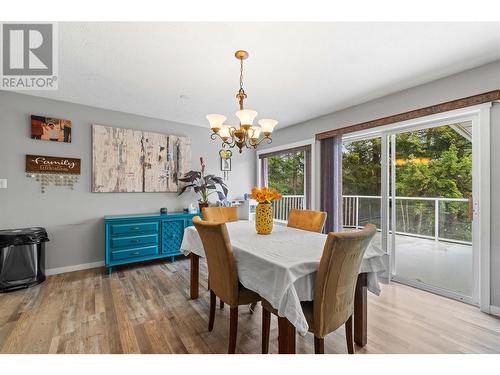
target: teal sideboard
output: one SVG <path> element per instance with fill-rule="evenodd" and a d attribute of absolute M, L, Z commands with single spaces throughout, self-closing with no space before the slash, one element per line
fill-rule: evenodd
<path fill-rule="evenodd" d="M 200 213 L 191 214 L 179 212 L 180 213 L 120 215 L 105 216 L 105 264 L 110 273 L 113 266 L 171 257 L 181 254 L 180 248 L 182 241 L 185 228 L 192 225 L 192 218 Z"/>

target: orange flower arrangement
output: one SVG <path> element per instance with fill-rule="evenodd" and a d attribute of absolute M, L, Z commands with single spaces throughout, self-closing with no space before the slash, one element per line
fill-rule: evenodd
<path fill-rule="evenodd" d="M 251 198 L 256 200 L 257 202 L 262 203 L 266 203 L 268 204 L 275 200 L 278 200 L 282 198 L 282 195 L 276 191 L 274 191 L 268 188 L 269 187 L 264 187 L 260 189 L 256 187 L 253 187 L 251 193 Z"/>

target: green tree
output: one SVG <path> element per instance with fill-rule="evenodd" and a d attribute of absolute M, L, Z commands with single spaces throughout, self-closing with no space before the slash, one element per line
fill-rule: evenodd
<path fill-rule="evenodd" d="M 396 138 L 396 195 L 402 197 L 426 197 L 469 198 L 472 192 L 472 143 L 448 125 L 398 134 Z M 380 163 L 381 151 L 380 138 L 352 142 L 344 145 L 343 162 L 343 195 L 362 195 L 379 196 L 381 189 L 381 168 Z M 432 235 L 434 230 L 434 211 L 433 202 L 404 200 L 398 201 L 398 230 L 408 232 Z M 442 202 L 440 223 L 441 223 L 440 233 L 448 232 L 457 239 L 470 240 L 470 223 L 467 218 L 467 205 L 461 202 Z M 371 199 L 365 206 L 369 206 L 370 212 L 380 210 Z M 360 214 L 369 209 L 360 205 Z"/>
<path fill-rule="evenodd" d="M 304 195 L 304 152 L 293 152 L 295 153 L 290 153 L 278 155 L 267 158 L 268 168 L 268 184 L 270 188 L 278 191 L 284 195 Z"/>
<path fill-rule="evenodd" d="M 367 140 L 359 141 L 344 144 L 343 161 L 343 195 L 380 195 L 381 183 L 381 166 L 380 162 L 381 154 L 381 142 L 379 137 Z"/>

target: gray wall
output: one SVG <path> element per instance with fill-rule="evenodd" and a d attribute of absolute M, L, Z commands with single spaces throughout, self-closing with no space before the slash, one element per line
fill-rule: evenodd
<path fill-rule="evenodd" d="M 485 92 L 500 89 L 500 61 L 489 64 L 384 97 L 339 111 L 276 131 L 273 136 L 273 143 L 268 147 L 273 147 L 312 138 L 317 133 L 383 117 Z M 500 233 L 496 228 L 500 227 L 500 197 L 497 193 L 500 189 L 500 170 L 496 163 L 500 158 L 500 104 L 496 103 L 491 114 L 491 158 L 492 162 L 491 181 L 491 305 L 500 307 Z M 316 190 L 317 202 L 319 197 L 319 182 Z M 319 146 L 316 159 L 319 160 Z"/>
<path fill-rule="evenodd" d="M 500 60 L 493 63 L 486 65 L 406 90 L 371 101 L 288 127 L 280 130 L 279 125 L 273 135 L 273 143 L 262 147 L 274 147 L 284 144 L 312 138 L 317 133 L 383 117 L 440 103 L 489 91 L 500 89 Z"/>
<path fill-rule="evenodd" d="M 203 156 L 209 172 L 222 176 L 218 153 L 220 146 L 218 142 L 210 140 L 208 126 L 204 128 L 79 105 L 8 92 L 0 91 L 0 178 L 8 178 L 8 189 L 0 189 L 0 229 L 34 226 L 43 226 L 47 228 L 51 240 L 47 247 L 47 268 L 55 268 L 102 261 L 104 257 L 103 215 L 157 212 L 160 207 L 168 207 L 169 211 L 179 210 L 196 200 L 193 192 L 179 197 L 174 193 L 91 193 L 91 123 L 120 127 L 141 129 L 170 134 L 190 136 L 192 148 L 192 167 L 198 167 L 199 157 Z M 49 187 L 43 195 L 38 183 L 25 176 L 25 154 L 33 154 L 81 158 L 82 168 L 80 179 L 74 190 L 64 187 Z M 30 139 L 30 114 L 50 116 L 73 120 L 72 143 L 59 143 Z M 255 152 L 247 150 L 241 154 L 234 152 L 232 170 L 229 174 L 228 184 L 231 198 L 240 197 L 253 186 L 255 173 Z"/>

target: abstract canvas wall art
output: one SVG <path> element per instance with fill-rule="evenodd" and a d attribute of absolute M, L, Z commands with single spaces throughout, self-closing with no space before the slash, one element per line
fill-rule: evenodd
<path fill-rule="evenodd" d="M 177 192 L 181 183 L 177 180 L 186 172 L 190 170 L 191 159 L 190 140 L 186 137 L 129 129 L 98 125 L 92 125 L 92 192 Z"/>

